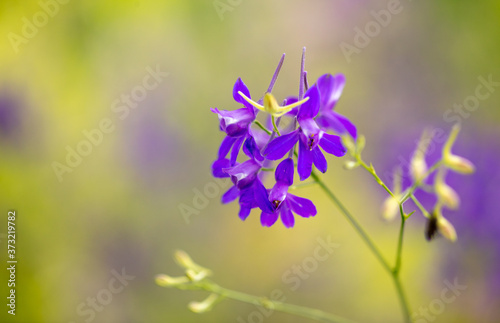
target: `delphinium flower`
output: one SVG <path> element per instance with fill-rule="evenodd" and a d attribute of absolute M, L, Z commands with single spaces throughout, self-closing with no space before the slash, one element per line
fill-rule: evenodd
<path fill-rule="evenodd" d="M 288 191 L 293 182 L 295 167 L 294 159 L 297 155 L 297 171 L 301 181 L 311 176 L 313 163 L 323 174 L 327 169 L 327 161 L 321 150 L 339 157 L 344 155 L 346 151 L 338 134 L 348 133 L 355 137 L 355 127 L 349 122 L 349 126 L 342 128 L 328 125 L 324 128 L 315 121 L 321 109 L 330 110 L 321 118 L 325 120 L 333 118 L 348 120 L 344 117 L 339 117 L 331 111 L 340 95 L 337 84 L 330 82 L 328 77 L 322 77 L 321 82 L 312 86 L 304 93 L 307 82 L 303 56 L 300 76 L 299 97 L 288 96 L 281 106 L 271 92 L 277 78 L 282 61 L 277 68 L 267 92 L 257 101 L 253 100 L 248 89 L 241 79 L 238 79 L 233 89 L 233 99 L 245 107 L 234 111 L 221 111 L 215 108 L 210 109 L 219 116 L 220 128 L 226 135 L 219 149 L 218 158 L 212 165 L 212 172 L 215 177 L 229 177 L 234 184 L 222 197 L 222 202 L 227 203 L 239 199 L 240 210 L 238 215 L 243 221 L 247 218 L 253 208 L 261 208 L 261 225 L 272 226 L 280 216 L 285 227 L 293 227 L 295 222 L 294 213 L 304 217 L 314 216 L 317 212 L 314 204 L 309 200 L 290 194 Z M 268 130 L 256 120 L 258 112 L 269 114 L 272 120 L 272 127 Z M 280 118 L 285 115 L 292 117 L 294 121 L 286 127 L 286 132 L 282 136 L 279 128 Z M 265 173 L 275 170 L 275 183 L 270 190 L 265 187 Z M 274 161 L 282 159 L 288 152 L 288 156 L 275 169 L 271 167 Z M 248 159 L 240 162 L 238 158 L 241 147 Z M 337 134 L 326 133 L 328 129 L 333 129 Z M 321 98 L 320 85 L 325 97 Z M 294 149 L 298 142 L 298 154 Z M 260 127 L 251 127 L 255 123 Z M 226 157 L 230 152 L 230 158 Z"/>
<path fill-rule="evenodd" d="M 294 168 L 294 164 L 292 158 L 286 158 L 276 168 L 275 175 L 276 183 L 269 192 L 259 181 L 255 190 L 255 199 L 259 207 L 262 211 L 261 216 L 261 224 L 268 227 L 273 225 L 277 220 L 279 215 L 281 215 L 281 219 L 285 227 L 289 228 L 294 226 L 295 222 L 293 212 L 303 217 L 308 217 L 316 215 L 316 209 L 314 205 L 310 200 L 293 195 L 288 192 L 289 187 L 293 184 Z"/>
<path fill-rule="evenodd" d="M 327 153 L 340 157 L 345 155 L 346 151 L 342 144 L 340 136 L 328 134 L 318 126 L 314 119 L 318 114 L 320 106 L 320 95 L 317 86 L 313 85 L 306 93 L 306 97 L 310 97 L 308 101 L 301 105 L 297 117 L 299 128 L 286 135 L 281 136 L 271 141 L 263 153 L 268 159 L 275 160 L 281 159 L 286 154 L 299 142 L 298 165 L 298 173 L 301 180 L 305 180 L 310 176 L 313 163 L 323 174 L 327 169 L 327 162 L 319 146 Z"/>

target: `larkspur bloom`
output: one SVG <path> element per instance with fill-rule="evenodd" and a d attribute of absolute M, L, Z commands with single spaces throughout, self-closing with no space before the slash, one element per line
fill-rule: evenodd
<path fill-rule="evenodd" d="M 271 141 L 265 150 L 264 155 L 271 160 L 276 160 L 280 159 L 294 147 L 297 142 L 299 142 L 298 169 L 300 180 L 305 180 L 310 176 L 313 163 L 323 174 L 327 169 L 327 162 L 319 147 L 328 153 L 340 157 L 345 155 L 346 151 L 342 144 L 339 136 L 328 134 L 318 126 L 314 119 L 318 114 L 320 106 L 320 95 L 317 86 L 315 85 L 308 89 L 305 96 L 310 98 L 308 101 L 301 105 L 297 117 L 299 128 L 291 133 L 281 136 Z"/>
<path fill-rule="evenodd" d="M 294 213 L 306 218 L 317 214 L 314 204 L 310 200 L 293 195 L 288 192 L 289 187 L 293 184 L 294 168 L 294 164 L 292 158 L 287 158 L 278 165 L 275 172 L 276 183 L 269 192 L 259 181 L 255 181 L 255 199 L 257 204 L 262 211 L 261 216 L 261 225 L 268 227 L 272 226 L 280 216 L 285 227 L 290 228 L 294 226 L 295 220 L 293 214 Z"/>
<path fill-rule="evenodd" d="M 249 136 L 250 125 L 256 119 L 256 112 L 253 106 L 244 100 L 238 93 L 244 93 L 250 98 L 250 93 L 247 87 L 242 80 L 238 78 L 233 88 L 233 97 L 235 101 L 244 105 L 246 107 L 231 111 L 223 110 L 221 111 L 216 108 L 212 108 L 211 111 L 217 114 L 219 118 L 221 131 L 224 131 L 227 135 L 222 142 L 219 150 L 217 163 L 222 160 L 231 152 L 230 157 L 231 166 L 235 164 L 240 150 L 243 143 Z"/>
<path fill-rule="evenodd" d="M 345 78 L 343 74 L 338 74 L 334 75 L 328 74 L 324 74 L 316 81 L 321 97 L 321 103 L 319 115 L 316 120 L 319 126 L 330 129 L 337 133 L 342 135 L 347 133 L 355 139 L 357 136 L 357 130 L 354 124 L 346 117 L 334 111 L 334 108 L 342 93 L 345 83 Z"/>
<path fill-rule="evenodd" d="M 279 106 L 271 92 L 284 59 L 283 54 L 267 90 L 262 98 L 256 102 L 252 100 L 249 90 L 239 77 L 233 88 L 233 99 L 245 107 L 232 111 L 221 111 L 216 108 L 210 110 L 219 116 L 220 130 L 227 134 L 220 146 L 217 159 L 212 165 L 212 172 L 215 177 L 231 179 L 234 185 L 222 195 L 222 203 L 228 203 L 237 199 L 240 207 L 239 216 L 242 220 L 246 219 L 253 208 L 261 208 L 261 225 L 268 227 L 273 225 L 280 216 L 286 228 L 293 227 L 295 222 L 294 213 L 303 217 L 310 217 L 316 215 L 316 208 L 310 200 L 287 193 L 293 183 L 294 169 L 293 153 L 295 145 L 299 142 L 297 170 L 302 181 L 311 175 L 313 163 L 322 173 L 327 170 L 327 162 L 320 147 L 327 153 L 342 157 L 346 152 L 339 136 L 326 133 L 326 128 L 335 130 L 337 134 L 352 133 L 352 127 L 345 131 L 337 127 L 317 125 L 315 119 L 322 120 L 330 117 L 340 119 L 331 109 L 340 95 L 339 91 L 335 92 L 335 84 L 331 82 L 323 82 L 320 89 L 318 84 L 313 85 L 304 95 L 304 88 L 307 88 L 307 74 L 304 70 L 304 55 L 302 60 L 299 91 L 299 97 L 288 96 Z M 275 168 L 275 184 L 269 191 L 262 182 L 273 162 L 284 157 L 286 153 L 290 155 Z M 260 111 L 267 113 L 272 121 L 272 133 L 255 119 Z M 278 128 L 283 115 L 293 118 L 293 122 L 282 127 L 283 137 Z M 237 160 L 241 149 L 248 158 L 243 161 Z M 324 98 L 321 97 L 320 91 L 324 91 Z M 323 108 L 327 112 L 319 113 Z M 252 127 L 253 122 L 257 125 Z"/>

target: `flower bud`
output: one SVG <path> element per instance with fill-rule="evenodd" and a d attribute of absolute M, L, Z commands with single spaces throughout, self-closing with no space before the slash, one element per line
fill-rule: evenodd
<path fill-rule="evenodd" d="M 155 277 L 155 280 L 156 284 L 162 287 L 171 287 L 183 284 L 190 282 L 189 281 L 188 277 L 184 276 L 178 277 L 172 277 L 164 274 L 160 274 Z"/>
<path fill-rule="evenodd" d="M 455 229 L 451 223 L 445 218 L 442 216 L 440 216 L 437 221 L 437 227 L 439 231 L 444 237 L 453 242 L 455 242 L 457 238 L 457 235 Z"/>
<path fill-rule="evenodd" d="M 211 310 L 215 304 L 219 297 L 217 294 L 211 293 L 205 300 L 201 302 L 189 302 L 188 307 L 192 312 L 197 313 L 203 313 Z"/>
<path fill-rule="evenodd" d="M 359 165 L 359 163 L 355 161 L 346 161 L 344 164 L 344 169 L 348 170 L 352 170 L 358 167 Z"/>
<path fill-rule="evenodd" d="M 425 159 L 427 152 L 428 147 L 433 138 L 433 134 L 429 129 L 424 130 L 418 143 L 417 147 L 414 152 L 410 164 L 410 174 L 414 182 L 420 182 L 424 179 L 427 174 L 428 168 Z"/>
<path fill-rule="evenodd" d="M 450 169 L 456 172 L 464 174 L 470 174 L 474 173 L 475 169 L 475 168 L 472 162 L 467 159 L 450 153 L 445 155 L 443 160 L 445 165 L 446 166 Z"/>
<path fill-rule="evenodd" d="M 186 275 L 189 279 L 189 280 L 193 282 L 197 282 L 202 280 L 211 274 L 210 273 L 208 270 L 202 270 L 198 272 L 191 269 L 187 269 L 186 271 Z"/>
<path fill-rule="evenodd" d="M 178 264 L 183 267 L 187 269 L 191 269 L 193 271 L 198 273 L 203 271 L 207 273 L 207 275 L 210 275 L 211 271 L 210 270 L 199 265 L 195 263 L 187 253 L 181 250 L 177 250 L 174 254 L 174 257 Z"/>
<path fill-rule="evenodd" d="M 460 200 L 458 195 L 455 190 L 448 185 L 442 181 L 437 181 L 435 187 L 436 193 L 439 200 L 442 204 L 450 209 L 457 209 L 460 203 Z"/>
<path fill-rule="evenodd" d="M 389 196 L 389 197 L 385 199 L 384 203 L 383 203 L 381 212 L 384 219 L 389 221 L 394 219 L 397 215 L 399 212 L 399 202 L 396 197 Z"/>
<path fill-rule="evenodd" d="M 410 164 L 410 174 L 414 182 L 419 182 L 423 180 L 427 174 L 428 168 L 425 160 L 421 154 L 414 154 Z"/>

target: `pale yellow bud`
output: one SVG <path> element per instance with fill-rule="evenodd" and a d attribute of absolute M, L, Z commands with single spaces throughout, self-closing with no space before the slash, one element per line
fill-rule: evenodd
<path fill-rule="evenodd" d="M 471 174 L 475 172 L 475 168 L 472 162 L 467 159 L 450 153 L 451 154 L 446 154 L 444 157 L 444 162 L 445 166 L 454 171 L 459 173 L 466 174 Z"/>
<path fill-rule="evenodd" d="M 216 294 L 211 293 L 205 300 L 201 302 L 189 302 L 188 307 L 192 312 L 197 313 L 203 313 L 211 310 L 215 304 L 215 303 L 219 298 L 220 297 Z"/>
<path fill-rule="evenodd" d="M 164 274 L 160 274 L 155 277 L 155 281 L 157 285 L 164 287 L 172 287 L 178 285 L 184 284 L 189 282 L 189 281 L 188 277 L 184 276 L 178 277 L 172 277 Z"/>
<path fill-rule="evenodd" d="M 414 182 L 419 182 L 423 180 L 427 174 L 428 168 L 424 158 L 419 157 L 421 156 L 414 155 L 414 156 L 411 161 L 410 168 L 410 174 Z"/>
<path fill-rule="evenodd" d="M 186 271 L 186 275 L 191 281 L 196 282 L 203 280 L 205 278 L 210 275 L 210 272 L 207 270 L 202 270 L 198 272 L 191 269 L 187 269 Z"/>
<path fill-rule="evenodd" d="M 384 219 L 389 221 L 394 219 L 400 211 L 399 206 L 399 202 L 397 198 L 390 196 L 383 201 L 383 203 L 381 212 Z"/>
<path fill-rule="evenodd" d="M 457 238 L 457 235 L 455 229 L 451 223 L 445 218 L 441 216 L 440 216 L 437 221 L 437 226 L 440 233 L 443 236 L 447 239 L 453 242 L 455 242 Z"/>
<path fill-rule="evenodd" d="M 436 193 L 439 200 L 442 204 L 450 209 L 456 209 L 459 207 L 460 201 L 459 197 L 455 190 L 445 183 L 441 181 L 437 181 L 435 187 Z"/>
<path fill-rule="evenodd" d="M 348 170 L 352 170 L 358 167 L 359 165 L 359 163 L 355 161 L 346 161 L 344 164 L 344 169 Z"/>

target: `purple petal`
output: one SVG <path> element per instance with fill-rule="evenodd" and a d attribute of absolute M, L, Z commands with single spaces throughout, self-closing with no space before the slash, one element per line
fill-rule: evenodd
<path fill-rule="evenodd" d="M 341 134 L 349 133 L 353 138 L 357 138 L 357 131 L 355 126 L 350 120 L 343 116 L 333 111 L 324 111 L 316 120 L 321 127 L 329 128 L 335 131 L 336 133 Z"/>
<path fill-rule="evenodd" d="M 344 127 L 344 128 L 355 140 L 357 137 L 357 130 L 354 124 L 347 118 L 346 117 L 335 112 L 333 113 Z"/>
<path fill-rule="evenodd" d="M 275 210 L 279 208 L 281 204 L 286 198 L 289 186 L 285 184 L 282 182 L 277 182 L 270 191 L 268 200 L 270 201 L 273 206 L 273 210 Z"/>
<path fill-rule="evenodd" d="M 246 137 L 241 137 L 237 139 L 232 148 L 230 157 L 231 165 L 235 165 L 239 152 L 245 138 Z"/>
<path fill-rule="evenodd" d="M 303 217 L 308 217 L 316 215 L 317 211 L 314 205 L 310 200 L 303 198 L 290 194 L 288 194 L 287 199 L 287 201 L 292 211 L 297 214 Z"/>
<path fill-rule="evenodd" d="M 257 128 L 251 128 L 250 126 L 249 131 L 249 135 L 255 139 L 256 144 L 260 151 L 269 141 L 270 135 L 261 129 L 256 127 Z"/>
<path fill-rule="evenodd" d="M 254 186 L 254 197 L 257 205 L 263 212 L 268 213 L 274 213 L 274 208 L 273 208 L 271 203 L 268 199 L 268 194 L 267 190 L 264 186 L 260 181 L 261 180 L 256 180 Z"/>
<path fill-rule="evenodd" d="M 235 101 L 244 105 L 248 108 L 248 110 L 253 112 L 253 106 L 248 103 L 242 96 L 238 94 L 238 91 L 240 91 L 246 96 L 251 99 L 250 93 L 248 88 L 245 84 L 241 79 L 242 78 L 238 78 L 234 85 L 233 90 L 233 97 Z"/>
<path fill-rule="evenodd" d="M 228 191 L 224 193 L 221 199 L 221 202 L 224 204 L 234 201 L 240 194 L 240 193 L 239 189 L 235 186 L 232 186 Z"/>
<path fill-rule="evenodd" d="M 312 150 L 313 158 L 313 162 L 317 169 L 323 173 L 325 173 L 327 169 L 327 162 L 324 156 L 319 147 L 317 147 Z"/>
<path fill-rule="evenodd" d="M 220 123 L 220 129 L 225 132 L 230 136 L 234 137 L 238 137 L 244 135 L 248 130 L 249 125 L 255 120 L 255 115 L 250 111 L 246 108 L 239 109 L 230 111 L 224 110 L 218 110 L 216 107 L 210 110 L 218 115 Z"/>
<path fill-rule="evenodd" d="M 320 77 L 317 82 L 321 98 L 321 105 L 322 109 L 329 110 L 333 109 L 335 105 L 339 99 L 342 93 L 345 83 L 345 78 L 343 74 L 338 74 L 334 76 L 330 74 L 325 74 Z"/>
<path fill-rule="evenodd" d="M 242 206 L 240 208 L 239 214 L 238 214 L 240 219 L 244 221 L 249 215 L 251 211 L 251 208 Z"/>
<path fill-rule="evenodd" d="M 270 227 L 277 221 L 278 217 L 278 212 L 269 213 L 265 212 L 262 212 L 261 215 L 261 222 L 262 226 L 269 227 Z"/>
<path fill-rule="evenodd" d="M 284 204 L 281 209 L 281 211 L 280 213 L 282 222 L 286 228 L 291 228 L 293 227 L 295 222 L 293 214 L 288 205 L 288 203 L 284 203 Z"/>
<path fill-rule="evenodd" d="M 319 143 L 319 144 L 327 153 L 332 154 L 338 157 L 344 156 L 346 152 L 346 148 L 342 145 L 341 138 L 338 136 L 325 133 L 321 139 Z"/>
<path fill-rule="evenodd" d="M 263 162 L 264 158 L 261 154 L 259 149 L 253 137 L 249 136 L 245 142 L 243 146 L 243 150 L 245 154 L 249 157 L 257 160 Z"/>
<path fill-rule="evenodd" d="M 275 173 L 275 180 L 278 182 L 282 182 L 288 186 L 290 186 L 293 184 L 294 168 L 294 163 L 292 158 L 287 158 L 282 161 L 276 168 Z"/>
<path fill-rule="evenodd" d="M 224 158 L 225 159 L 220 159 L 215 161 L 212 165 L 212 173 L 214 177 L 221 178 L 229 177 L 229 175 L 223 170 L 231 166 L 229 160 Z"/>
<path fill-rule="evenodd" d="M 245 207 L 252 208 L 257 207 L 257 205 L 255 201 L 254 192 L 254 185 L 251 186 L 240 190 L 240 194 L 239 203 L 241 207 Z"/>
<path fill-rule="evenodd" d="M 320 105 L 320 96 L 317 85 L 313 85 L 315 86 L 310 87 L 304 96 L 310 99 L 300 106 L 299 112 L 297 118 L 298 120 L 312 118 L 316 117 L 319 111 Z"/>
<path fill-rule="evenodd" d="M 297 168 L 301 182 L 302 181 L 306 179 L 310 176 L 312 170 L 313 158 L 312 153 L 305 144 L 301 141 L 299 141 L 299 147 L 298 164 Z"/>
<path fill-rule="evenodd" d="M 233 137 L 227 136 L 223 139 L 223 140 L 219 149 L 218 155 L 219 159 L 225 158 L 229 152 L 234 143 L 237 139 Z"/>
<path fill-rule="evenodd" d="M 298 129 L 286 135 L 278 137 L 271 141 L 265 150 L 264 153 L 267 159 L 273 160 L 277 160 L 281 158 L 292 149 L 295 144 L 298 140 L 299 136 Z"/>
<path fill-rule="evenodd" d="M 242 189 L 250 186 L 254 182 L 257 177 L 257 174 L 261 167 L 261 164 L 253 160 L 248 160 L 243 163 L 233 167 L 223 169 L 226 173 L 230 175 L 233 183 L 237 185 L 239 189 Z"/>
<path fill-rule="evenodd" d="M 307 119 L 303 120 L 299 120 L 299 123 L 302 134 L 301 139 L 305 145 L 309 147 L 309 150 L 316 148 L 323 134 L 323 132 L 318 126 L 316 122 L 312 119 Z"/>

